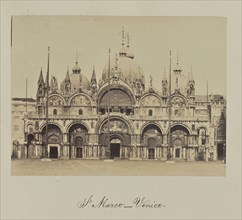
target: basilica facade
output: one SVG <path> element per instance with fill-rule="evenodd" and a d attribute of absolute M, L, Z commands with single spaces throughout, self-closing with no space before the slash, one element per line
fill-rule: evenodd
<path fill-rule="evenodd" d="M 225 159 L 226 145 L 226 99 L 220 95 L 197 95 L 193 71 L 189 72 L 184 89 L 180 88 L 178 78 L 179 66 L 171 67 L 175 86 L 169 91 L 169 73 L 164 73 L 161 79 L 160 88 L 154 88 L 152 78 L 148 78 L 140 65 L 136 62 L 134 54 L 126 43 L 122 42 L 121 48 L 117 56 L 111 59 L 104 67 L 101 79 L 97 79 L 94 68 L 90 81 L 83 72 L 77 61 L 71 71 L 67 70 L 65 77 L 59 87 L 56 76 L 51 76 L 48 99 L 46 95 L 46 82 L 41 69 L 37 85 L 35 112 L 24 115 L 24 145 L 26 158 L 40 158 L 44 157 L 62 159 L 104 159 L 108 157 L 112 159 L 147 160 L 145 159 L 166 160 L 170 151 L 171 159 L 181 161 L 212 161 Z M 48 132 L 46 132 L 46 107 L 48 103 Z M 147 87 L 145 80 L 149 82 Z"/>

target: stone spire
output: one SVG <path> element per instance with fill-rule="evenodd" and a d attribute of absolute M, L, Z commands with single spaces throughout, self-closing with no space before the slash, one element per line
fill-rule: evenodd
<path fill-rule="evenodd" d="M 43 101 L 43 97 L 45 96 L 45 85 L 43 76 L 42 67 L 41 68 L 41 69 L 39 77 L 37 84 L 37 95 L 36 93 L 37 102 L 40 103 Z"/>
<path fill-rule="evenodd" d="M 191 65 L 191 71 L 189 76 L 189 80 L 190 82 L 194 82 L 194 79 L 192 67 Z"/>
<path fill-rule="evenodd" d="M 93 66 L 93 70 L 91 80 L 91 85 L 95 84 L 96 86 L 97 82 L 95 71 L 95 66 Z"/>
<path fill-rule="evenodd" d="M 65 95 L 69 95 L 69 94 L 71 91 L 71 85 L 69 71 L 69 67 L 67 67 L 67 71 L 65 79 L 62 85 L 62 90 L 64 94 Z"/>
<path fill-rule="evenodd" d="M 43 76 L 42 67 L 41 68 L 40 75 L 39 76 L 38 83 L 44 82 Z"/>
<path fill-rule="evenodd" d="M 70 82 L 69 68 L 70 67 L 67 67 L 67 71 L 65 79 L 65 82 Z"/>
<path fill-rule="evenodd" d="M 187 89 L 187 97 L 193 96 L 192 97 L 195 95 L 195 82 L 194 80 L 192 67 L 191 66 L 191 71 L 192 72 L 188 73 L 187 88 L 186 91 Z"/>
<path fill-rule="evenodd" d="M 175 89 L 177 90 L 181 89 L 179 87 L 179 80 L 178 82 L 181 72 L 182 74 L 182 69 L 180 68 L 179 61 L 179 56 L 177 51 L 177 61 L 175 69 L 173 71 L 175 75 Z"/>
<path fill-rule="evenodd" d="M 164 68 L 164 72 L 162 80 L 162 96 L 166 97 L 167 95 L 168 97 L 168 83 L 166 73 L 166 68 Z"/>

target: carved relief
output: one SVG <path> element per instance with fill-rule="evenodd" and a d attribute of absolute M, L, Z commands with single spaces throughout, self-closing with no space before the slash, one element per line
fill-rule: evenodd
<path fill-rule="evenodd" d="M 184 99 L 180 97 L 174 97 L 173 99 L 172 97 L 171 104 L 173 110 L 172 111 L 174 116 L 180 117 L 185 115 L 185 110 L 186 104 Z"/>
<path fill-rule="evenodd" d="M 171 103 L 172 107 L 185 107 L 185 100 L 183 98 L 179 97 L 174 97 L 173 99 L 172 97 Z"/>
<path fill-rule="evenodd" d="M 59 137 L 56 135 L 54 134 L 48 137 L 48 143 L 52 144 L 61 142 L 59 141 Z"/>
<path fill-rule="evenodd" d="M 60 97 L 56 96 L 53 96 L 49 98 L 48 101 L 50 106 L 60 106 L 64 105 L 63 101 Z"/>
<path fill-rule="evenodd" d="M 110 122 L 110 132 L 115 132 L 128 133 L 129 131 L 128 127 L 123 121 L 117 120 L 113 120 L 111 121 Z M 107 133 L 108 131 L 108 126 L 107 122 L 102 126 L 101 133 Z"/>
<path fill-rule="evenodd" d="M 91 103 L 90 99 L 85 96 L 81 95 L 77 95 L 79 96 L 75 96 L 71 101 L 71 105 L 73 106 L 74 104 L 74 106 L 91 105 Z"/>
<path fill-rule="evenodd" d="M 158 98 L 155 96 L 150 95 L 145 97 L 141 100 L 141 106 L 160 106 L 160 102 L 159 98 Z"/>

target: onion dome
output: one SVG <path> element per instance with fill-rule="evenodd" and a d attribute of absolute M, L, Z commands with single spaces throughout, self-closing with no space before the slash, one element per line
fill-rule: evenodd
<path fill-rule="evenodd" d="M 127 50 L 123 45 L 119 52 L 119 56 L 121 57 L 125 57 L 127 54 Z"/>
<path fill-rule="evenodd" d="M 117 77 L 121 79 L 132 86 L 132 87 L 138 83 L 142 85 L 143 89 L 145 85 L 145 79 L 143 70 L 139 64 L 134 60 L 134 54 L 130 49 L 129 42 L 130 38 L 128 33 L 124 31 L 124 26 L 122 32 L 122 39 L 121 48 L 119 52 L 119 57 L 115 57 L 114 59 L 110 60 L 110 77 L 115 76 L 116 79 Z M 102 75 L 102 81 L 105 82 L 108 80 L 109 63 L 104 66 L 104 67 Z M 127 41 L 127 46 L 125 46 L 124 41 L 126 35 Z"/>
<path fill-rule="evenodd" d="M 110 77 L 112 77 L 115 73 L 123 80 L 131 85 L 132 85 L 133 82 L 137 82 L 137 81 L 144 85 L 145 85 L 145 81 L 143 69 L 141 67 L 133 58 L 131 59 L 130 57 L 124 56 L 121 54 L 119 54 L 119 57 L 114 59 L 110 60 Z M 109 65 L 107 64 L 106 64 L 103 70 L 102 77 L 102 79 L 104 82 L 108 80 L 108 69 Z"/>
<path fill-rule="evenodd" d="M 76 65 L 72 68 L 73 73 L 69 75 L 69 71 L 65 79 L 62 84 L 64 85 L 66 82 L 68 77 L 68 81 L 70 82 L 70 92 L 73 93 L 74 93 L 80 90 L 90 90 L 90 82 L 87 78 L 86 76 L 81 73 L 81 69 L 78 65 L 78 62 L 76 62 Z M 62 88 L 63 90 L 63 85 Z"/>
<path fill-rule="evenodd" d="M 128 46 L 127 51 L 127 55 L 125 55 L 129 58 L 134 59 L 135 55 L 134 54 L 130 49 Z"/>
<path fill-rule="evenodd" d="M 72 70 L 73 72 L 73 74 L 79 74 L 81 71 L 81 69 L 78 65 L 78 61 L 76 61 L 76 65 L 74 66 Z"/>

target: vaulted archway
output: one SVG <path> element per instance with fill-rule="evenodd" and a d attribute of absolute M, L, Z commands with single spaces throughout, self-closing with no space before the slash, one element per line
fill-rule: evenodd
<path fill-rule="evenodd" d="M 83 150 L 84 145 L 88 142 L 88 131 L 86 127 L 83 124 L 79 123 L 75 123 L 71 125 L 68 130 L 68 141 L 70 146 L 69 147 L 69 158 L 82 158 L 83 156 L 84 148 Z"/>
<path fill-rule="evenodd" d="M 141 143 L 143 143 L 143 145 L 148 147 L 149 148 L 154 148 L 158 146 L 161 146 L 162 142 L 162 132 L 160 128 L 155 124 L 152 124 L 152 123 L 145 126 L 142 131 L 141 139 Z"/>

